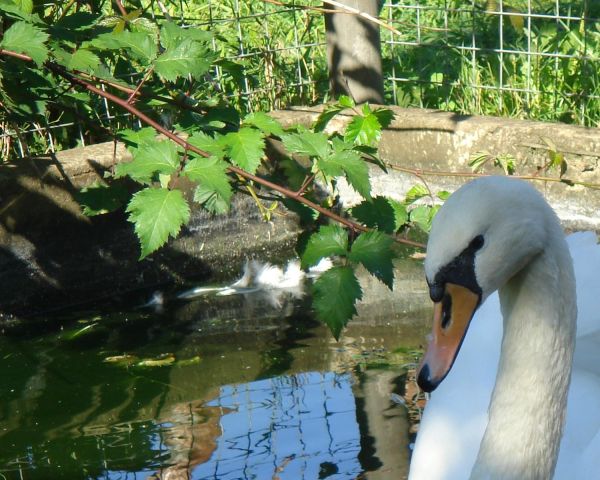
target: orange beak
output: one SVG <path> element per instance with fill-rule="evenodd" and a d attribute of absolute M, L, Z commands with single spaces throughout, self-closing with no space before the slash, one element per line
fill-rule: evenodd
<path fill-rule="evenodd" d="M 417 372 L 417 381 L 421 389 L 427 392 L 433 391 L 446 376 L 452 367 L 475 311 L 479 305 L 480 299 L 479 295 L 467 288 L 456 284 L 446 283 L 443 301 L 434 303 L 434 313 L 432 337 L 422 361 Z"/>

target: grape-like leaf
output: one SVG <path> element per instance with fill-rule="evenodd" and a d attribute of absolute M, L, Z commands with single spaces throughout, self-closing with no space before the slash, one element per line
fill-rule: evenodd
<path fill-rule="evenodd" d="M 341 332 L 344 327 L 356 312 L 356 301 L 362 299 L 362 290 L 351 266 L 338 266 L 330 269 L 322 274 L 315 282 L 313 286 L 313 306 L 316 312 L 317 318 L 328 326 L 336 340 L 338 340 Z"/>
<path fill-rule="evenodd" d="M 313 126 L 313 130 L 316 132 L 320 132 L 324 130 L 329 122 L 337 115 L 343 111 L 346 108 L 337 104 L 332 104 L 327 106 L 326 106 L 322 112 L 318 117 Z"/>
<path fill-rule="evenodd" d="M 307 131 L 299 133 L 294 133 L 286 134 L 281 137 L 285 147 L 289 152 L 296 153 L 313 157 L 323 158 L 329 155 L 331 149 L 328 141 L 328 137 L 324 134 L 319 132 L 312 132 Z"/>
<path fill-rule="evenodd" d="M 334 225 L 322 226 L 318 232 L 312 234 L 302 255 L 301 262 L 303 268 L 308 268 L 318 263 L 320 259 L 335 255 L 339 255 L 343 256 L 347 254 L 348 246 L 348 234 L 345 229 L 338 225 Z"/>
<path fill-rule="evenodd" d="M 347 142 L 354 143 L 358 145 L 372 145 L 380 140 L 381 136 L 382 127 L 377 117 L 373 113 L 369 113 L 365 116 L 359 115 L 354 117 L 347 127 L 345 133 L 344 138 Z"/>
<path fill-rule="evenodd" d="M 115 179 L 128 175 L 135 180 L 148 183 L 156 173 L 165 174 L 169 175 L 175 172 L 179 164 L 179 157 L 176 145 L 169 141 L 148 140 L 144 143 L 140 144 L 138 148 L 134 153 L 134 159 L 130 162 L 117 164 L 115 168 Z"/>
<path fill-rule="evenodd" d="M 141 144 L 151 142 L 155 140 L 156 136 L 156 131 L 151 127 L 147 127 L 136 130 L 128 129 L 118 131 L 118 135 L 119 139 L 125 143 L 131 151 L 135 151 Z"/>
<path fill-rule="evenodd" d="M 380 280 L 391 290 L 393 287 L 394 276 L 393 265 L 394 252 L 392 248 L 393 240 L 387 235 L 378 231 L 370 231 L 362 233 L 358 236 L 352 245 L 349 258 L 353 262 L 362 264 L 369 272 Z"/>
<path fill-rule="evenodd" d="M 236 132 L 230 132 L 222 138 L 223 144 L 226 146 L 228 155 L 233 163 L 248 172 L 254 174 L 258 168 L 264 155 L 265 143 L 261 132 L 253 128 L 248 127 L 244 127 Z"/>
<path fill-rule="evenodd" d="M 18 21 L 5 31 L 0 46 L 1 48 L 30 56 L 37 65 L 42 65 L 46 60 L 48 56 L 48 49 L 45 43 L 48 39 L 48 34 L 44 32 L 39 28 L 26 22 Z"/>
<path fill-rule="evenodd" d="M 135 231 L 140 241 L 141 247 L 141 254 L 140 259 L 142 259 L 162 246 L 167 240 L 169 236 L 176 237 L 179 233 L 181 226 L 189 221 L 190 209 L 181 191 L 162 188 L 147 188 L 135 194 L 129 203 L 126 211 L 130 214 L 128 220 L 135 224 Z"/>
<path fill-rule="evenodd" d="M 243 121 L 244 125 L 251 125 L 259 129 L 264 132 L 267 136 L 274 135 L 281 137 L 284 133 L 283 127 L 281 125 L 277 120 L 263 112 L 254 112 L 249 114 L 245 117 Z"/>
<path fill-rule="evenodd" d="M 401 203 L 389 198 L 381 196 L 376 196 L 370 201 L 364 201 L 352 208 L 351 212 L 354 217 L 366 226 L 373 228 L 377 228 L 388 233 L 393 233 L 403 226 L 407 221 L 408 216 L 405 207 Z"/>
<path fill-rule="evenodd" d="M 332 176 L 340 175 L 339 170 L 343 170 L 350 185 L 367 200 L 371 200 L 370 192 L 371 188 L 367 163 L 353 150 L 341 150 L 328 157 L 323 159 L 319 159 L 318 164 L 319 169 L 327 175 Z"/>
<path fill-rule="evenodd" d="M 187 142 L 201 150 L 210 154 L 218 158 L 222 158 L 225 154 L 225 147 L 220 135 L 211 136 L 204 132 L 198 131 L 188 138 Z"/>
<path fill-rule="evenodd" d="M 160 35 L 160 41 L 162 46 L 167 50 L 174 48 L 185 40 L 189 40 L 199 42 L 208 42 L 212 37 L 211 33 L 195 28 L 181 28 L 173 22 L 166 22 L 161 26 Z"/>
<path fill-rule="evenodd" d="M 346 95 L 341 95 L 338 99 L 338 104 L 343 107 L 346 108 L 354 108 L 355 104 L 354 100 L 350 97 Z"/>
<path fill-rule="evenodd" d="M 182 173 L 193 181 L 198 182 L 202 188 L 196 190 L 195 200 L 204 203 L 214 196 L 218 197 L 211 200 L 211 206 L 218 202 L 218 210 L 214 213 L 225 213 L 229 208 L 230 202 L 233 192 L 227 174 L 227 164 L 223 161 L 215 157 L 208 158 L 197 158 L 193 159 L 187 163 Z M 216 211 L 210 207 L 209 210 Z"/>
<path fill-rule="evenodd" d="M 200 78 L 210 67 L 211 56 L 206 46 L 188 39 L 185 39 L 180 43 L 168 49 L 156 59 L 154 65 L 156 73 L 164 80 L 169 81 L 176 81 L 178 77 L 190 75 L 196 79 Z"/>
<path fill-rule="evenodd" d="M 85 72 L 91 73 L 95 71 L 101 63 L 99 57 L 91 51 L 86 49 L 81 48 L 71 55 L 71 56 L 66 67 L 71 70 L 79 70 Z"/>
<path fill-rule="evenodd" d="M 104 214 L 114 211 L 122 207 L 125 203 L 129 195 L 128 191 L 123 185 L 116 183 L 109 185 L 98 182 L 82 189 L 77 195 L 78 202 L 82 205 L 84 215 L 89 216 Z"/>
<path fill-rule="evenodd" d="M 194 201 L 200 204 L 208 211 L 215 214 L 224 214 L 228 212 L 230 208 L 230 201 L 225 199 L 225 198 L 217 193 L 214 189 L 202 184 L 199 184 L 194 193 Z"/>
<path fill-rule="evenodd" d="M 91 41 L 90 45 L 99 49 L 120 50 L 124 49 L 130 52 L 132 56 L 144 64 L 149 64 L 157 57 L 157 47 L 152 35 L 148 33 L 139 32 L 121 31 L 101 34 Z"/>
<path fill-rule="evenodd" d="M 424 197 L 429 195 L 429 192 L 426 187 L 422 184 L 416 184 L 410 188 L 406 195 L 406 203 L 409 204 L 414 202 Z"/>
<path fill-rule="evenodd" d="M 439 205 L 430 206 L 426 205 L 419 205 L 410 211 L 410 222 L 416 225 L 425 232 L 429 232 L 431 228 L 431 224 L 434 217 L 440 207 Z"/>

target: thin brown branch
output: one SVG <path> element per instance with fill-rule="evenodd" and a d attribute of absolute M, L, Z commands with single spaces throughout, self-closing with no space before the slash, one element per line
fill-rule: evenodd
<path fill-rule="evenodd" d="M 147 71 L 144 75 L 144 76 L 130 95 L 127 100 L 127 103 L 132 104 L 136 103 L 135 102 L 135 98 L 138 94 L 141 88 L 146 81 L 153 72 L 155 67 L 151 66 Z"/>
<path fill-rule="evenodd" d="M 0 55 L 4 55 L 9 56 L 20 59 L 20 60 L 29 61 L 33 61 L 33 60 L 30 56 L 12 51 L 3 49 L 0 49 Z"/>
<path fill-rule="evenodd" d="M 127 16 L 127 12 L 122 3 L 121 0 L 113 0 L 120 12 L 123 17 Z"/>

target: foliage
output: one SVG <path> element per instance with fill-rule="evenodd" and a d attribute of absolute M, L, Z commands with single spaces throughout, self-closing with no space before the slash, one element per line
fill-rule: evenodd
<path fill-rule="evenodd" d="M 98 215 L 124 208 L 140 242 L 140 259 L 147 258 L 180 233 L 190 219 L 193 202 L 215 215 L 228 213 L 235 193 L 249 193 L 266 219 L 278 212 L 278 202 L 302 213 L 306 232 L 297 246 L 305 269 L 326 257 L 336 257 L 339 263 L 314 283 L 314 306 L 317 316 L 329 325 L 336 338 L 356 310 L 356 303 L 362 296 L 355 269 L 364 268 L 391 289 L 393 285 L 394 238 L 390 235 L 406 231 L 414 224 L 426 229 L 426 222 L 416 213 L 423 211 L 428 219 L 434 210 L 430 204 L 416 203 L 423 199 L 417 188 L 404 202 L 371 194 L 370 168 L 386 169 L 375 149 L 383 130 L 394 117 L 389 109 L 356 104 L 346 96 L 328 106 L 312 127 L 297 126 L 286 129 L 272 117 L 261 111 L 246 113 L 211 80 L 213 71 L 223 67 L 223 57 L 212 50 L 213 33 L 203 30 L 182 28 L 169 19 L 155 22 L 141 10 L 111 15 L 94 9 L 48 6 L 0 0 L 4 31 L 0 69 L 0 96 L 8 117 L 47 124 L 59 112 L 76 112 L 89 128 L 98 127 L 97 104 L 107 101 L 148 126 L 131 129 L 131 121 L 113 123 L 114 136 L 126 144 L 132 159 L 119 165 L 99 183 L 89 186 L 79 194 L 85 215 Z M 344 179 L 363 199 L 359 205 L 339 216 L 335 211 L 339 179 Z M 267 142 L 279 142 L 284 150 L 284 158 L 278 162 L 267 156 Z M 342 113 L 349 113 L 342 131 L 328 131 L 329 120 Z M 327 222 L 335 218 L 351 229 Z M 269 207 L 263 204 L 265 197 L 275 201 Z M 228 60 L 228 68 L 234 70 L 233 61 Z"/>
<path fill-rule="evenodd" d="M 600 37 L 596 19 L 600 17 L 600 3 L 581 0 L 569 2 L 513 0 L 509 1 L 481 0 L 468 7 L 442 0 L 428 0 L 427 8 L 419 11 L 418 28 L 413 9 L 391 6 L 388 12 L 393 24 L 402 26 L 402 37 L 384 45 L 385 68 L 394 71 L 394 77 L 404 78 L 408 81 L 392 83 L 394 90 L 388 93 L 399 105 L 437 108 L 469 114 L 498 115 L 596 126 L 600 120 L 600 72 L 597 67 Z"/>

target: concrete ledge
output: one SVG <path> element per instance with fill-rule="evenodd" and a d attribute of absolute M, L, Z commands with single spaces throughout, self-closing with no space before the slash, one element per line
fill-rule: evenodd
<path fill-rule="evenodd" d="M 395 118 L 389 128 L 384 131 L 379 148 L 380 156 L 391 164 L 406 168 L 453 172 L 471 172 L 468 164 L 472 155 L 485 150 L 493 155 L 511 154 L 517 161 L 517 174 L 528 175 L 547 163 L 549 147 L 544 139 L 550 139 L 558 151 L 564 154 L 568 167 L 565 177 L 571 180 L 600 184 L 600 129 L 589 128 L 559 124 L 489 117 L 467 116 L 431 110 L 390 107 L 394 112 Z M 555 209 L 567 229 L 600 229 L 600 191 L 580 186 L 569 186 L 565 184 L 535 181 L 534 185 L 543 193 Z M 376 168 L 372 168 L 372 181 L 375 193 L 403 199 L 408 189 L 420 181 L 412 175 L 391 170 L 388 176 Z M 286 126 L 296 123 L 313 124 L 321 108 L 297 108 L 292 110 L 274 112 L 275 116 Z M 426 180 L 433 191 L 444 190 L 452 191 L 470 179 L 450 176 L 425 176 Z M 359 201 L 358 195 L 349 187 L 342 185 L 342 200 L 350 205 Z M 351 117 L 342 115 L 333 120 L 329 126 L 330 130 L 342 129 Z M 485 167 L 484 173 L 503 174 L 502 170 L 489 165 Z M 558 177 L 556 170 L 542 175 Z"/>

